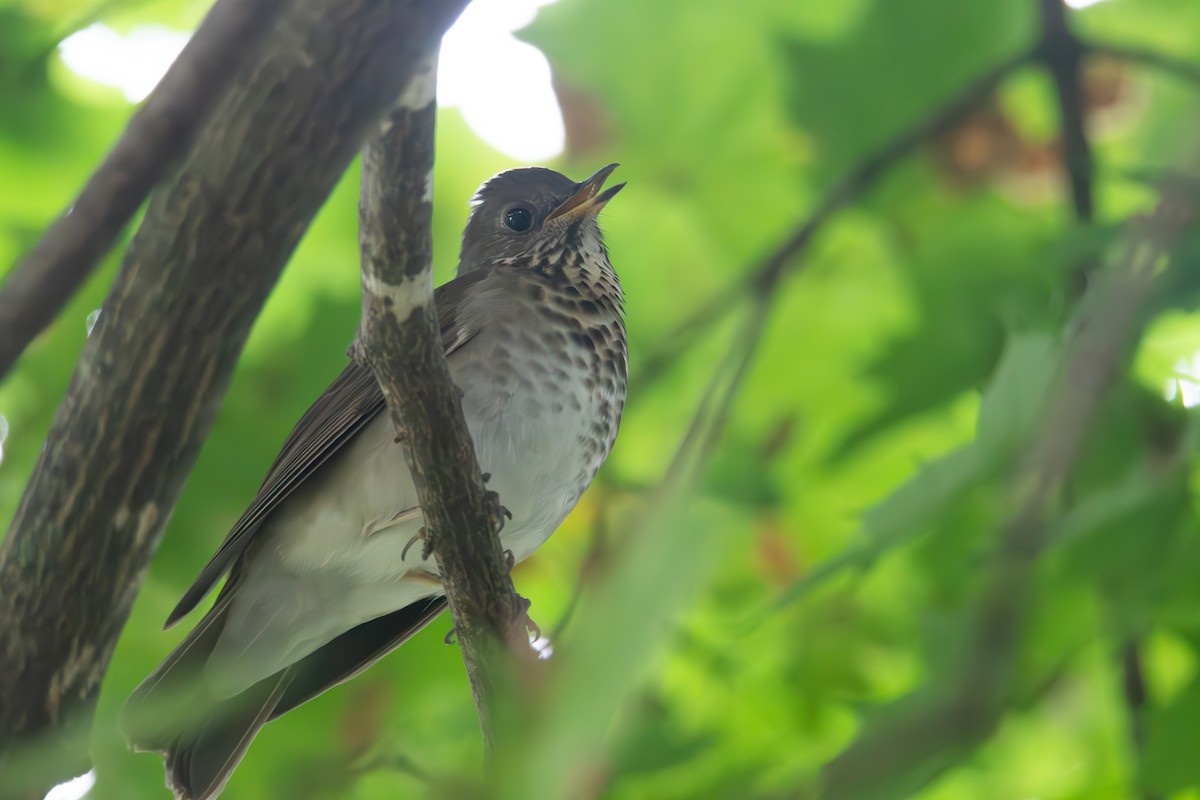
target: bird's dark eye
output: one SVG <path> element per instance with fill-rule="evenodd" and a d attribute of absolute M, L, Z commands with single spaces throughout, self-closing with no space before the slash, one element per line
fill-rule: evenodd
<path fill-rule="evenodd" d="M 507 211 L 504 217 L 506 226 L 512 230 L 518 232 L 523 232 L 527 231 L 532 227 L 533 221 L 533 217 L 532 213 L 529 209 L 522 207 L 516 207 Z"/>

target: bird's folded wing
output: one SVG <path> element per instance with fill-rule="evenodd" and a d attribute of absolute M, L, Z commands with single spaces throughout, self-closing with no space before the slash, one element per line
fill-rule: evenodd
<path fill-rule="evenodd" d="M 217 551 L 168 617 L 165 627 L 170 627 L 196 607 L 245 550 L 263 521 L 293 492 L 321 467 L 385 407 L 385 402 L 372 371 L 352 361 L 302 417 L 293 429 L 254 499 L 230 531 Z M 478 331 L 478 321 L 460 313 L 467 291 L 487 273 L 482 271 L 460 277 L 438 288 L 434 294 L 443 346 L 447 357 L 471 340 Z"/>
<path fill-rule="evenodd" d="M 346 632 L 299 661 L 293 670 L 294 678 L 283 694 L 271 715 L 273 719 L 319 695 L 335 685 L 348 681 L 419 632 L 445 610 L 447 602 L 443 595 L 422 600 L 389 614 L 364 623 Z"/>

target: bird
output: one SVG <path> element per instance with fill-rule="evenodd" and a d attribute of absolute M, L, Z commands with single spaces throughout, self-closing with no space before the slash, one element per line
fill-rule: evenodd
<path fill-rule="evenodd" d="M 215 602 L 183 640 L 132 693 L 122 711 L 121 724 L 133 749 L 163 754 L 168 786 L 179 800 L 208 800 L 218 796 L 262 725 L 356 675 L 409 639 L 445 610 L 444 591 L 433 560 L 417 545 L 424 523 L 412 477 L 372 371 L 352 359 L 293 428 L 252 501 L 167 619 L 168 629 L 194 610 L 225 576 Z M 442 343 L 482 471 L 508 514 L 500 538 L 515 564 L 527 558 L 555 531 L 591 483 L 615 442 L 627 391 L 627 349 L 622 288 L 603 240 L 597 215 L 626 184 L 603 187 L 618 164 L 609 164 L 579 183 L 543 166 L 503 171 L 485 182 L 472 199 L 456 276 L 433 292 Z"/>

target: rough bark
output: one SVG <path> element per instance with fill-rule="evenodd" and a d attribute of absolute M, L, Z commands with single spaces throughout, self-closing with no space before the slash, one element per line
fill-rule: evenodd
<path fill-rule="evenodd" d="M 254 318 L 306 226 L 381 115 L 399 94 L 418 59 L 451 23 L 462 3 L 437 0 L 297 0 L 280 19 L 258 57 L 249 62 L 215 112 L 181 171 L 153 199 L 80 360 L 0 554 L 0 671 L 7 689 L 0 710 L 0 769 L 7 790 L 16 785 L 15 769 L 41 762 L 26 781 L 34 787 L 80 772 L 87 764 L 85 733 L 101 679 L 166 520 L 211 423 Z M 31 746 L 48 758 L 28 760 Z"/>
<path fill-rule="evenodd" d="M 132 117 L 123 134 L 68 209 L 50 226 L 32 252 L 6 277 L 0 296 L 0 377 L 7 373 L 30 342 L 48 326 L 69 298 L 85 280 L 159 180 L 187 151 L 201 127 L 270 28 L 282 3 L 278 0 L 220 0 L 144 104 Z"/>
<path fill-rule="evenodd" d="M 382 134 L 365 148 L 360 212 L 364 314 L 357 349 L 358 356 L 373 369 L 383 391 L 414 476 L 427 527 L 427 543 L 436 557 L 487 744 L 493 740 L 492 701 L 506 643 L 529 650 L 523 635 L 521 603 L 508 573 L 510 568 L 498 536 L 501 519 L 497 498 L 486 490 L 461 407 L 460 397 L 449 376 L 432 291 L 431 231 L 436 59 L 431 53 L 424 71 L 414 77 L 390 116 Z"/>

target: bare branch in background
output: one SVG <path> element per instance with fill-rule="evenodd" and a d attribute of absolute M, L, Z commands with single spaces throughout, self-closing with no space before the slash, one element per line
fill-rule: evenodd
<path fill-rule="evenodd" d="M 1179 79 L 1196 85 L 1200 90 L 1200 64 L 1167 55 L 1156 50 L 1125 44 L 1084 40 L 1083 45 L 1087 55 L 1105 57 L 1124 60 L 1171 75 Z"/>
<path fill-rule="evenodd" d="M 129 121 L 124 132 L 68 209 L 52 224 L 30 254 L 8 274 L 0 291 L 0 378 L 8 372 L 31 341 L 47 327 L 109 249 L 154 187 L 186 153 L 214 108 L 256 53 L 259 42 L 270 29 L 282 4 L 279 0 L 219 0 L 155 89 Z"/>
<path fill-rule="evenodd" d="M 597 574 L 604 571 L 613 553 L 609 519 L 611 512 L 608 502 L 607 492 L 601 493 L 596 490 L 600 487 L 592 486 L 593 498 L 599 508 L 592 522 L 592 529 L 587 550 L 580 561 L 577 578 L 573 586 L 571 595 L 558 621 L 548 637 L 550 642 L 557 642 L 562 638 L 574 615 L 581 597 Z"/>
<path fill-rule="evenodd" d="M 1090 144 L 1086 132 L 1086 113 L 1082 70 L 1085 48 L 1070 28 L 1067 17 L 1067 8 L 1063 0 L 1038 0 L 1037 4 L 1041 25 L 1041 39 L 1036 56 L 1050 73 L 1055 85 L 1064 163 L 1075 213 L 1080 222 L 1089 223 L 1094 215 L 1094 199 L 1092 185 L 1094 167 Z"/>
<path fill-rule="evenodd" d="M 259 54 L 239 71 L 179 173 L 151 202 L 83 354 L 0 553 L 0 671 L 6 683 L 6 702 L 0 705 L 0 769 L 7 790 L 17 791 L 19 777 L 32 792 L 87 769 L 87 727 L 110 656 L 183 482 L 207 434 L 249 330 L 276 279 L 310 221 L 364 141 L 463 4 L 434 0 L 382 3 L 365 0 L 298 0 L 288 5 Z M 46 758 L 26 759 L 33 747 Z"/>
<path fill-rule="evenodd" d="M 1001 717 L 1016 651 L 1028 608 L 1034 567 L 1049 535 L 1048 522 L 1056 500 L 1077 459 L 1085 437 L 1139 330 L 1139 315 L 1150 294 L 1162 263 L 1195 215 L 1197 198 L 1166 194 L 1153 215 L 1132 231 L 1124 263 L 1111 274 L 1100 276 L 1084 300 L 1057 384 L 1047 400 L 1041 422 L 1012 478 L 1011 493 L 1016 511 L 1000 535 L 996 557 L 973 615 L 966 650 L 955 671 L 928 697 L 914 697 L 908 710 L 870 727 L 823 770 L 824 798 L 863 798 L 917 770 L 937 771 L 937 759 L 989 736 Z"/>
<path fill-rule="evenodd" d="M 783 239 L 767 257 L 733 286 L 720 292 L 690 315 L 665 337 L 665 344 L 642 359 L 634 383 L 641 387 L 648 385 L 703 331 L 711 330 L 713 324 L 736 306 L 732 299 L 746 294 L 748 290 L 760 293 L 777 285 L 785 275 L 799 271 L 806 264 L 798 259 L 827 222 L 839 211 L 857 200 L 894 166 L 924 144 L 960 124 L 1010 75 L 1032 59 L 1033 52 L 1025 52 L 1007 60 L 977 79 L 947 102 L 864 158 L 854 169 L 831 188 L 811 215 Z"/>
<path fill-rule="evenodd" d="M 863 159 L 851 172 L 829 190 L 812 214 L 788 235 L 764 261 L 750 270 L 734 285 L 716 293 L 663 338 L 665 343 L 642 359 L 632 383 L 640 388 L 651 384 L 701 333 L 708 331 L 736 305 L 730 300 L 766 283 L 777 283 L 784 273 L 800 271 L 804 264 L 798 260 L 822 228 L 837 212 L 857 201 L 887 172 L 921 146 L 959 125 L 1014 72 L 1036 60 L 1046 61 L 1047 44 L 1040 40 L 1034 48 L 998 65 L 963 89 L 960 93 Z M 1047 63 L 1058 82 L 1058 75 L 1078 74 L 1080 57 L 1099 56 L 1128 60 L 1178 77 L 1200 86 L 1200 65 L 1168 56 L 1152 49 L 1079 39 L 1067 29 L 1068 44 L 1076 55 L 1063 58 L 1054 55 L 1054 64 Z M 1090 148 L 1083 133 L 1082 92 L 1068 87 L 1067 98 L 1060 100 L 1060 112 L 1074 131 L 1064 130 L 1064 154 L 1071 169 L 1073 201 L 1082 219 L 1090 219 L 1094 209 L 1090 183 L 1092 167 Z M 1056 19 L 1045 19 L 1042 36 L 1062 36 Z"/>
<path fill-rule="evenodd" d="M 387 401 L 413 475 L 462 651 L 486 742 L 493 742 L 492 708 L 498 675 L 508 648 L 530 650 L 524 632 L 522 603 L 515 591 L 499 536 L 500 514 L 493 495 L 486 492 L 459 398 L 447 367 L 432 289 L 432 190 L 434 156 L 436 57 L 431 51 L 389 118 L 384 131 L 364 152 L 361 208 L 362 273 L 364 313 L 356 355 L 372 368 Z"/>
<path fill-rule="evenodd" d="M 1146 742 L 1146 718 L 1150 703 L 1143 665 L 1141 651 L 1142 642 L 1136 638 L 1130 638 L 1121 648 L 1117 655 L 1120 663 L 1122 694 L 1126 712 L 1131 746 L 1139 759 L 1143 756 Z M 1160 796 L 1143 790 L 1140 800 L 1161 800 Z"/>
<path fill-rule="evenodd" d="M 1085 90 L 1082 60 L 1090 51 L 1071 29 L 1066 4 L 1061 0 L 1038 0 L 1042 40 L 1038 56 L 1053 78 L 1058 106 L 1064 166 L 1070 188 L 1075 216 L 1081 224 L 1091 224 L 1096 214 L 1093 188 L 1094 164 L 1086 126 Z M 1147 701 L 1147 688 L 1144 680 L 1139 643 L 1134 639 L 1127 642 L 1116 655 L 1123 678 L 1122 696 L 1125 703 L 1131 742 L 1136 754 L 1140 759 L 1144 743 L 1145 708 Z M 1082 292 L 1099 264 L 1093 259 L 1086 259 L 1072 269 L 1074 288 Z"/>

